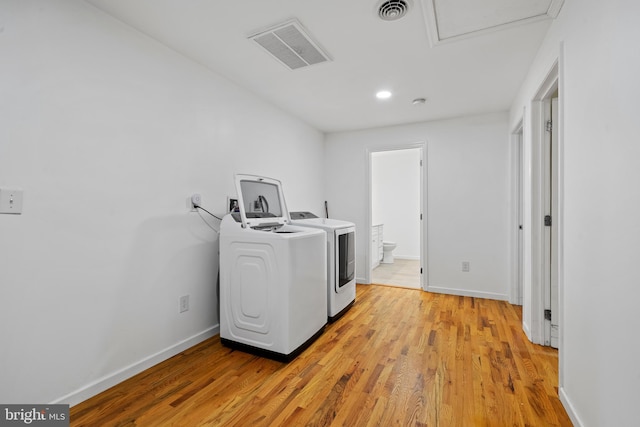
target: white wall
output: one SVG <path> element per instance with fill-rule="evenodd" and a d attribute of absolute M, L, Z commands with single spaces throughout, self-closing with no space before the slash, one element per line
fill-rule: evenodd
<path fill-rule="evenodd" d="M 586 426 L 637 425 L 637 405 L 640 400 L 640 342 L 636 339 L 640 325 L 636 301 L 640 300 L 640 271 L 635 268 L 640 252 L 640 178 L 638 137 L 640 130 L 638 98 L 640 94 L 640 53 L 637 42 L 640 38 L 640 3 L 629 0 L 598 1 L 594 0 L 566 0 L 561 13 L 552 26 L 511 110 L 510 123 L 516 124 L 525 108 L 525 149 L 531 154 L 530 102 L 555 60 L 560 62 L 560 94 L 562 106 L 562 173 L 563 211 L 561 237 L 563 244 L 560 255 L 563 269 L 560 277 L 561 331 L 560 350 L 560 396 L 576 424 Z M 525 291 L 525 306 L 532 297 Z"/>
<path fill-rule="evenodd" d="M 428 205 L 425 232 L 428 249 L 426 256 L 428 267 L 427 285 L 430 291 L 508 300 L 509 286 L 509 144 L 506 112 L 486 115 L 353 132 L 327 134 L 325 160 L 326 174 L 326 194 L 333 217 L 355 222 L 357 229 L 357 273 L 360 281 L 367 266 L 365 255 L 368 251 L 368 150 L 375 151 L 427 141 L 427 154 L 428 182 L 425 193 Z M 461 271 L 461 261 L 471 262 L 471 271 L 467 273 Z"/>
<path fill-rule="evenodd" d="M 371 166 L 371 211 L 373 224 L 384 224 L 383 231 L 383 241 L 391 241 L 397 244 L 394 254 L 396 258 L 420 259 L 420 182 L 421 176 L 419 163 L 421 158 L 419 149 L 404 149 L 372 153 Z"/>
<path fill-rule="evenodd" d="M 0 188 L 16 186 L 25 190 L 23 215 L 0 215 L 0 377 L 0 403 L 76 402 L 218 331 L 217 275 L 218 267 L 218 234 L 204 222 L 217 229 L 218 222 L 204 214 L 188 212 L 187 198 L 196 191 L 202 194 L 203 206 L 221 216 L 228 195 L 235 195 L 233 173 L 261 174 L 281 179 L 290 209 L 321 211 L 323 196 L 323 134 L 285 114 L 225 80 L 78 0 L 4 0 L 0 5 Z M 179 296 L 190 294 L 191 310 L 179 315 Z"/>

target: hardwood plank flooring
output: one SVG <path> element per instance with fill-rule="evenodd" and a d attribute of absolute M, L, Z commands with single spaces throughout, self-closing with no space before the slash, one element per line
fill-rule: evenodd
<path fill-rule="evenodd" d="M 72 408 L 70 426 L 405 426 L 571 426 L 570 421 L 557 396 L 557 350 L 529 343 L 521 329 L 521 308 L 507 302 L 429 293 L 416 290 L 374 285 L 357 285 L 357 302 L 340 320 L 327 326 L 323 335 L 298 357 L 286 364 L 225 348 L 215 336 Z"/>

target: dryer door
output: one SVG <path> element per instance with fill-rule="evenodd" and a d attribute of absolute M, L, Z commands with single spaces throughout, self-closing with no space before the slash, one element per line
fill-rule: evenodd
<path fill-rule="evenodd" d="M 340 292 L 343 287 L 355 281 L 355 227 L 349 227 L 336 231 L 336 251 L 335 255 L 336 259 L 336 292 Z"/>

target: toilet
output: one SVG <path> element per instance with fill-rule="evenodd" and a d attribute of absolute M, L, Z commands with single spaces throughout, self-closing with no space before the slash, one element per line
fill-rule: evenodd
<path fill-rule="evenodd" d="M 393 263 L 394 263 L 394 257 L 392 252 L 396 247 L 398 245 L 394 242 L 387 241 L 383 241 L 383 259 L 381 262 L 386 264 Z"/>

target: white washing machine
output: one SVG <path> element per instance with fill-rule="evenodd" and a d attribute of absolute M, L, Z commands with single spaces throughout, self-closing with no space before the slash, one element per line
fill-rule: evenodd
<path fill-rule="evenodd" d="M 273 179 L 249 175 L 236 175 L 236 184 L 240 212 L 229 214 L 223 218 L 220 229 L 220 335 L 222 343 L 226 346 L 283 361 L 291 360 L 321 335 L 327 322 L 326 265 L 326 233 L 322 231 L 291 225 L 280 182 Z"/>
<path fill-rule="evenodd" d="M 327 235 L 327 298 L 328 306 L 327 315 L 329 322 L 333 322 L 343 315 L 354 304 L 356 296 L 355 243 L 355 223 L 333 219 L 319 218 L 311 212 L 291 212 L 292 224 L 300 226 L 323 230 Z"/>

